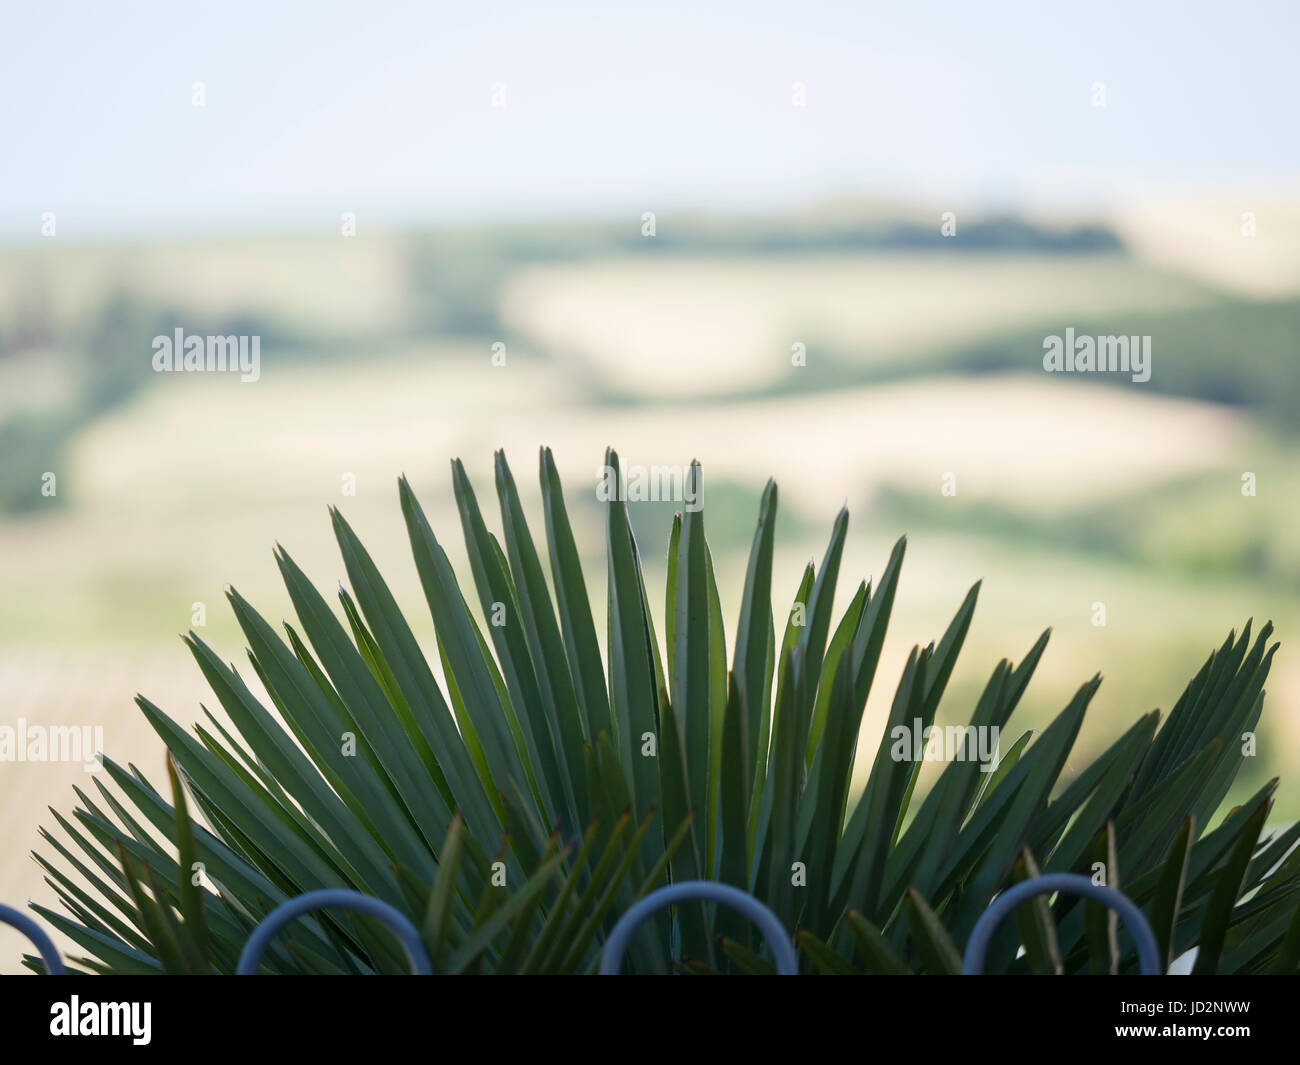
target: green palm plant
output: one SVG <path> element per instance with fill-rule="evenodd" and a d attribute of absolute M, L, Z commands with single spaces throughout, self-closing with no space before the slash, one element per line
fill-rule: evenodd
<path fill-rule="evenodd" d="M 1001 888 L 1040 869 L 1098 874 L 1130 895 L 1149 915 L 1166 962 L 1196 946 L 1198 971 L 1296 971 L 1300 961 L 1300 824 L 1266 833 L 1275 780 L 1214 823 L 1243 759 L 1239 738 L 1257 726 L 1272 654 L 1271 628 L 1229 636 L 1190 682 L 1164 723 L 1147 713 L 1070 781 L 1061 777 L 1099 678 L 1088 680 L 1041 734 L 1023 733 L 992 766 L 953 759 L 922 799 L 915 792 L 921 762 L 896 753 L 895 729 L 932 726 L 974 612 L 979 586 L 972 587 L 940 641 L 911 651 L 878 746 L 857 750 L 863 710 L 875 678 L 906 546 L 900 539 L 876 583 L 860 582 L 838 621 L 832 609 L 849 524 L 840 512 L 820 567 L 808 566 L 778 630 L 772 597 L 776 485 L 763 491 L 730 658 L 702 509 L 677 515 L 670 537 L 662 651 L 625 501 L 606 506 L 608 628 L 604 660 L 555 463 L 541 451 L 546 567 L 502 453 L 495 459 L 503 538 L 489 531 L 461 463 L 452 463 L 453 485 L 483 624 L 478 622 L 406 478 L 398 482 L 401 507 L 434 629 L 444 689 L 371 557 L 338 511 L 331 516 L 350 582 L 335 610 L 281 547 L 274 553 L 299 621 L 280 636 L 234 589 L 227 594 L 274 712 L 193 632 L 185 640 L 222 708 L 189 733 L 143 696 L 136 701 L 168 749 L 169 803 L 137 768 L 103 759 L 109 780 L 42 836 L 63 863 L 35 855 L 67 912 L 34 907 L 87 953 L 75 963 L 87 972 L 231 972 L 247 934 L 280 901 L 317 887 L 355 888 L 393 904 L 419 926 L 437 972 L 591 972 L 615 917 L 645 893 L 675 880 L 716 879 L 755 893 L 796 936 L 808 972 L 953 972 L 973 923 Z M 988 957 L 991 971 L 1126 971 L 1135 968 L 1134 948 L 1096 904 L 1038 898 L 998 933 Z M 701 904 L 681 904 L 644 925 L 626 957 L 630 970 L 764 973 L 773 967 L 744 921 Z M 402 972 L 402 952 L 370 918 L 324 912 L 299 921 L 278 937 L 262 963 L 267 972 Z M 1019 663 L 998 663 L 969 718 L 976 730 L 1005 728 L 1048 643 L 1045 631 Z M 860 759 L 871 768 L 860 794 L 849 787 Z"/>

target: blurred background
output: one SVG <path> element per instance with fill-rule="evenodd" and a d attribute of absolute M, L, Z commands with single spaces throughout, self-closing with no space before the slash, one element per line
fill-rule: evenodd
<path fill-rule="evenodd" d="M 840 607 L 904 532 L 910 541 L 892 628 L 863 729 L 873 746 L 909 648 L 939 636 L 972 582 L 984 579 L 979 609 L 939 720 L 962 722 L 999 657 L 1021 658 L 1044 627 L 1055 634 L 1012 730 L 1044 724 L 1094 672 L 1104 674 L 1072 768 L 1148 709 L 1167 709 L 1228 629 L 1273 619 L 1280 639 L 1255 757 L 1236 794 L 1283 775 L 1276 820 L 1300 814 L 1300 464 L 1300 143 L 1293 134 L 1300 83 L 1300 10 L 1289 4 L 709 5 L 413 5 L 322 2 L 196 8 L 147 3 L 49 3 L 0 17 L 0 725 L 100 725 L 109 755 L 160 778 L 164 749 L 131 702 L 139 691 L 184 721 L 213 700 L 176 635 L 192 626 L 242 667 L 244 646 L 222 593 L 232 583 L 273 621 L 291 612 L 270 554 L 278 539 L 327 592 L 344 576 L 325 510 L 338 504 L 364 539 L 423 637 L 433 638 L 397 507 L 396 476 L 406 471 L 470 588 L 446 463 L 461 456 L 490 510 L 493 449 L 505 447 L 538 533 L 537 447 L 555 448 L 599 617 L 604 607 L 603 537 L 594 484 L 606 444 L 638 466 L 704 463 L 705 513 L 731 638 L 762 484 L 773 475 L 781 488 L 774 599 L 788 602 L 844 502 L 852 512 Z M 92 783 L 80 764 L 4 762 L 0 764 L 0 900 L 54 899 L 29 855 L 42 825 Z M 1043 338 L 1065 332 L 1152 336 L 1152 378 L 1043 372 Z M 261 376 L 153 373 L 153 337 L 185 333 L 260 336 Z M 672 502 L 633 505 L 653 601 L 661 603 Z M 17 969 L 19 936 L 0 931 L 0 968 Z"/>

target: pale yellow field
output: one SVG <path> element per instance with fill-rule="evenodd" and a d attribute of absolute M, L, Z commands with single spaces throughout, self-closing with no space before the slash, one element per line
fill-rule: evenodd
<path fill-rule="evenodd" d="M 1070 315 L 1123 314 L 1197 306 L 1215 297 L 1209 289 L 1132 260 L 1115 257 L 884 254 L 779 258 L 745 261 L 655 256 L 521 270 L 508 285 L 502 303 L 507 322 L 560 356 L 585 361 L 615 384 L 640 396 L 679 396 L 748 391 L 793 379 L 792 344 L 804 342 L 810 363 L 830 347 L 851 361 L 874 365 L 894 365 L 941 345 L 971 341 L 1060 317 L 1059 329 L 1071 324 Z M 1042 349 L 1026 351 L 1026 371 L 1041 365 Z"/>
<path fill-rule="evenodd" d="M 1262 187 L 1253 189 L 1188 192 L 1133 203 L 1110 219 L 1122 237 L 1145 260 L 1250 298 L 1282 298 L 1300 293 L 1300 209 L 1291 190 Z"/>

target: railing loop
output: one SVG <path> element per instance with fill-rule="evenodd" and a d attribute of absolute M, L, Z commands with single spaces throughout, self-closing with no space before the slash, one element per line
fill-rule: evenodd
<path fill-rule="evenodd" d="M 1145 916 L 1131 899 L 1116 889 L 1096 884 L 1086 876 L 1068 873 L 1050 873 L 1020 882 L 998 895 L 977 921 L 966 946 L 962 970 L 963 975 L 982 975 L 987 949 L 994 933 L 1005 917 L 1023 902 L 1038 895 L 1062 892 L 1081 896 L 1103 904 L 1117 912 L 1136 942 L 1141 974 L 1146 975 L 1160 975 L 1162 971 L 1157 941 Z"/>
<path fill-rule="evenodd" d="M 432 975 L 432 966 L 419 932 L 406 916 L 389 904 L 371 896 L 347 889 L 318 889 L 290 899 L 276 907 L 254 930 L 245 944 L 237 964 L 236 975 L 251 975 L 256 973 L 261 958 L 274 935 L 302 914 L 325 908 L 337 908 L 353 911 L 376 919 L 394 933 L 405 951 L 413 975 Z"/>
<path fill-rule="evenodd" d="M 66 975 L 66 969 L 53 942 L 36 921 L 25 913 L 0 903 L 0 923 L 9 925 L 21 932 L 36 946 L 44 962 L 48 975 Z"/>
<path fill-rule="evenodd" d="M 798 963 L 790 937 L 778 917 L 762 903 L 751 895 L 733 886 L 710 881 L 695 880 L 676 883 L 656 890 L 635 903 L 616 923 L 604 947 L 599 970 L 600 975 L 616 975 L 620 973 L 622 958 L 635 930 L 649 917 L 663 908 L 682 901 L 699 900 L 720 903 L 731 907 L 750 919 L 762 933 L 772 949 L 778 973 L 782 975 L 798 975 Z"/>

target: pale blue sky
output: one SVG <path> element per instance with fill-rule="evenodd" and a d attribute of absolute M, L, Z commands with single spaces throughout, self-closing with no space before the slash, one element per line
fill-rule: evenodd
<path fill-rule="evenodd" d="M 693 205 L 742 207 L 801 202 L 836 193 L 904 194 L 951 207 L 1092 205 L 1190 183 L 1277 182 L 1300 178 L 1300 3 L 1134 3 L 712 3 L 696 5 L 413 4 L 319 0 L 309 3 L 32 3 L 20 10 L 9 0 L 0 17 L 0 236 L 23 241 L 37 233 L 41 211 L 57 212 L 60 238 L 119 236 L 216 228 L 332 226 L 346 209 L 365 222 L 629 212 Z M 1091 107 L 1090 86 L 1105 81 L 1108 107 Z M 194 81 L 206 83 L 207 107 L 190 106 Z M 507 107 L 491 107 L 491 85 L 505 82 Z M 790 106 L 795 81 L 807 84 L 807 107 Z"/>

